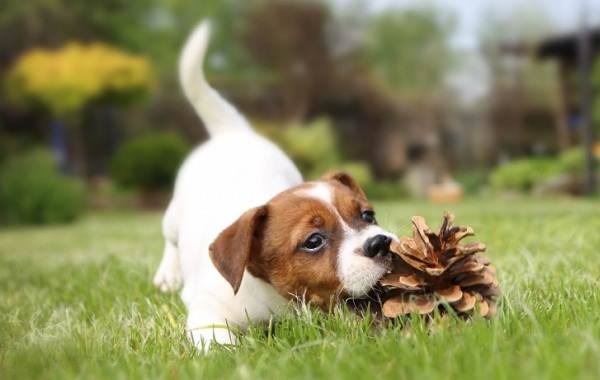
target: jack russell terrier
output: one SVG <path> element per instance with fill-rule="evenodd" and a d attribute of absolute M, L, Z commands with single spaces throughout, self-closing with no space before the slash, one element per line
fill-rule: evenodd
<path fill-rule="evenodd" d="M 172 199 L 163 218 L 164 253 L 153 283 L 163 291 L 173 291 L 182 287 L 181 297 L 188 310 L 187 327 L 191 339 L 200 348 L 206 350 L 213 342 L 235 344 L 235 338 L 228 328 L 245 329 L 250 322 L 265 320 L 284 310 L 290 299 L 301 299 L 326 309 L 330 304 L 344 297 L 365 295 L 390 268 L 391 258 L 388 253 L 389 242 L 397 237 L 377 226 L 374 212 L 364 193 L 353 178 L 343 172 L 330 172 L 317 181 L 304 182 L 297 168 L 279 148 L 253 131 L 247 120 L 208 84 L 202 72 L 202 65 L 209 39 L 209 24 L 203 21 L 193 32 L 184 46 L 179 65 L 179 78 L 185 95 L 203 121 L 210 135 L 210 140 L 194 150 L 183 164 L 178 174 Z"/>

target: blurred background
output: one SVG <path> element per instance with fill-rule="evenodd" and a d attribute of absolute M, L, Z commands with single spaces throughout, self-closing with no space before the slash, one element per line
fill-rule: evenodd
<path fill-rule="evenodd" d="M 188 33 L 203 17 L 212 19 L 214 32 L 205 69 L 211 83 L 251 119 L 257 130 L 278 143 L 292 157 L 308 180 L 331 168 L 342 168 L 355 176 L 372 199 L 418 198 L 440 203 L 457 202 L 469 197 L 513 197 L 594 196 L 598 169 L 592 164 L 600 157 L 600 147 L 593 138 L 600 135 L 600 99 L 593 90 L 600 85 L 600 1 L 505 0 L 501 1 L 346 0 L 312 1 L 269 0 L 136 0 L 3 0 L 0 9 L 0 224 L 63 222 L 73 220 L 86 210 L 110 208 L 157 208 L 166 205 L 177 168 L 188 151 L 207 138 L 200 122 L 180 92 L 176 70 L 179 51 Z"/>

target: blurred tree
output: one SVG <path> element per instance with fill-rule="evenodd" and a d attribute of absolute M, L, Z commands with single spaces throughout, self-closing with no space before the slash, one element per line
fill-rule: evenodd
<path fill-rule="evenodd" d="M 277 0 L 279 1 L 259 2 L 246 10 L 241 36 L 243 45 L 255 62 L 262 66 L 264 71 L 270 73 L 270 77 L 263 77 L 263 87 L 271 87 L 275 94 L 274 98 L 280 98 L 282 114 L 294 118 L 305 118 L 311 107 L 311 102 L 317 99 L 331 85 L 335 72 L 335 63 L 330 54 L 327 38 L 327 27 L 331 21 L 329 11 L 323 2 L 307 1 Z"/>
<path fill-rule="evenodd" d="M 479 42 L 480 46 L 486 54 L 492 54 L 496 51 L 499 44 L 520 44 L 524 42 L 534 42 L 556 30 L 554 21 L 546 9 L 538 1 L 534 0 L 529 2 L 525 2 L 517 4 L 513 7 L 509 7 L 503 12 L 499 12 L 497 8 L 491 7 L 485 10 L 480 19 L 483 21 L 478 25 Z"/>
<path fill-rule="evenodd" d="M 157 67 L 172 72 L 180 47 L 190 28 L 203 18 L 209 17 L 216 20 L 231 21 L 238 7 L 233 0 L 174 1 L 168 0 L 80 0 L 76 1 L 62 0 L 4 0 L 2 6 L 2 13 L 0 19 L 0 65 L 5 67 L 17 56 L 29 48 L 42 46 L 57 47 L 71 40 L 76 36 L 78 40 L 84 41 L 101 40 L 131 51 L 150 56 Z"/>
<path fill-rule="evenodd" d="M 531 59 L 525 55 L 523 60 L 517 55 L 510 54 L 512 49 L 522 53 L 533 53 L 537 42 L 556 31 L 555 23 L 552 19 L 541 7 L 530 4 L 521 4 L 505 14 L 490 11 L 482 18 L 487 21 L 481 24 L 479 32 L 479 41 L 481 50 L 491 72 L 492 85 L 496 87 L 513 87 L 518 83 L 526 93 L 529 101 L 541 106 L 552 106 L 555 100 L 557 85 L 556 74 L 554 66 Z"/>
<path fill-rule="evenodd" d="M 35 49 L 22 56 L 15 64 L 6 78 L 8 94 L 13 100 L 23 104 L 32 103 L 41 105 L 56 116 L 63 116 L 78 112 L 89 102 L 96 99 L 103 98 L 114 104 L 126 104 L 139 98 L 148 92 L 154 81 L 150 64 L 145 58 L 131 55 L 104 44 L 98 43 L 84 45 L 77 43 L 70 43 L 57 50 Z"/>
<path fill-rule="evenodd" d="M 380 134 L 379 145 L 381 149 L 388 146 L 388 155 L 379 160 L 385 162 L 397 161 L 395 172 L 417 166 L 427 167 L 427 174 L 419 174 L 419 177 L 436 178 L 428 173 L 441 169 L 446 161 L 441 158 L 444 146 L 440 146 L 444 140 L 440 138 L 444 125 L 444 113 L 454 98 L 447 80 L 449 74 L 456 66 L 459 56 L 448 41 L 455 27 L 455 16 L 447 9 L 430 4 L 416 4 L 409 7 L 390 7 L 376 13 L 366 20 L 364 46 L 361 52 L 362 58 L 369 69 L 370 76 L 379 91 L 404 107 L 404 113 L 410 113 L 410 120 L 392 119 L 383 120 L 381 124 L 388 125 Z M 392 138 L 403 142 L 392 144 Z M 398 156 L 399 152 L 404 152 L 404 156 Z M 391 166 L 379 163 L 381 167 Z M 374 171 L 379 174 L 382 169 Z"/>
<path fill-rule="evenodd" d="M 257 2 L 246 9 L 241 34 L 241 40 L 254 64 L 269 74 L 252 82 L 256 98 L 263 99 L 262 104 L 263 115 L 268 114 L 284 119 L 303 120 L 322 115 L 329 117 L 342 150 L 341 155 L 347 159 L 367 161 L 374 169 L 377 176 L 397 174 L 397 167 L 391 169 L 386 163 L 391 144 L 383 143 L 390 128 L 399 123 L 398 104 L 392 100 L 388 93 L 383 92 L 372 83 L 369 67 L 362 62 L 360 51 L 362 47 L 359 40 L 353 36 L 361 30 L 346 29 L 343 21 L 322 1 L 277 0 Z M 359 18 L 368 18 L 366 13 Z"/>
<path fill-rule="evenodd" d="M 533 58 L 536 44 L 540 39 L 556 30 L 552 19 L 539 5 L 534 2 L 521 4 L 504 13 L 489 11 L 482 19 L 486 20 L 480 27 L 479 38 L 482 55 L 489 69 L 490 87 L 488 102 L 494 132 L 498 157 L 515 157 L 525 155 L 546 153 L 557 149 L 556 135 L 553 128 L 560 127 L 561 112 L 560 107 L 558 75 L 557 68 L 553 63 L 541 62 Z"/>
<path fill-rule="evenodd" d="M 595 91 L 593 103 L 593 113 L 592 117 L 594 124 L 596 140 L 600 142 L 600 58 L 595 61 L 593 66 L 592 79 L 592 83 Z M 600 143 L 597 144 L 598 148 L 598 152 L 597 156 L 600 156 Z"/>
<path fill-rule="evenodd" d="M 456 24 L 452 15 L 439 9 L 427 6 L 419 6 L 414 8 L 404 9 L 387 9 L 371 18 L 367 25 L 365 47 L 365 53 L 369 66 L 373 68 L 376 79 L 385 87 L 392 90 L 398 96 L 405 101 L 421 101 L 438 94 L 443 87 L 446 75 L 457 58 L 447 40 Z"/>
<path fill-rule="evenodd" d="M 71 43 L 57 50 L 34 49 L 19 58 L 9 72 L 6 79 L 8 96 L 15 102 L 31 107 L 41 107 L 52 115 L 55 120 L 51 123 L 52 131 L 52 145 L 60 162 L 64 167 L 66 157 L 71 156 L 74 169 L 83 174 L 87 174 L 81 126 L 77 119 L 83 109 L 93 100 L 114 105 L 128 104 L 138 99 L 148 92 L 153 83 L 154 79 L 149 62 L 144 58 L 130 55 L 107 45 L 98 43 L 86 45 Z M 63 124 L 66 120 L 70 121 L 70 141 L 71 155 L 66 153 L 65 131 Z"/>

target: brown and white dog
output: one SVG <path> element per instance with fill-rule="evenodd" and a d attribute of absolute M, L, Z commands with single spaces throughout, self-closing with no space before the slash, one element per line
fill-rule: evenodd
<path fill-rule="evenodd" d="M 379 227 L 375 220 L 373 208 L 358 185 L 349 175 L 339 172 L 329 173 L 317 181 L 303 183 L 298 170 L 280 149 L 254 132 L 246 120 L 207 83 L 202 72 L 202 64 L 209 39 L 209 28 L 206 22 L 196 28 L 185 45 L 180 61 L 180 80 L 186 96 L 206 125 L 211 138 L 188 157 L 179 172 L 173 196 L 163 220 L 165 246 L 163 258 L 154 279 L 154 284 L 164 291 L 175 290 L 183 286 L 181 296 L 188 310 L 187 327 L 195 344 L 207 350 L 211 342 L 235 343 L 229 327 L 245 328 L 249 322 L 267 320 L 274 314 L 284 310 L 290 299 L 301 299 L 325 308 L 342 297 L 365 295 L 391 266 L 388 248 L 395 236 Z"/>

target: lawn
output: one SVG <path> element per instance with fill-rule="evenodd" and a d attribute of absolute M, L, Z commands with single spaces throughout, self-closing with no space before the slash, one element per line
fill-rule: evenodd
<path fill-rule="evenodd" d="M 63 378 L 256 378 L 260 379 L 327 378 L 509 379 L 542 378 L 547 379 L 600 378 L 600 201 L 526 200 L 488 202 L 479 200 L 446 207 L 456 214 L 457 222 L 474 226 L 478 239 L 487 243 L 489 255 L 496 264 L 504 294 L 496 320 L 451 321 L 432 330 L 416 318 L 403 325 L 379 329 L 343 310 L 328 315 L 306 309 L 272 321 L 271 329 L 255 325 L 236 349 L 218 348 L 206 356 L 196 353 L 184 336 L 184 309 L 176 295 L 159 294 L 151 285 L 151 277 L 161 255 L 160 215 L 156 213 L 94 213 L 73 225 L 38 228 L 13 228 L 0 230 L 0 379 Z M 379 221 L 383 226 L 408 234 L 408 217 L 419 212 L 436 225 L 445 207 L 410 202 L 378 204 Z"/>

